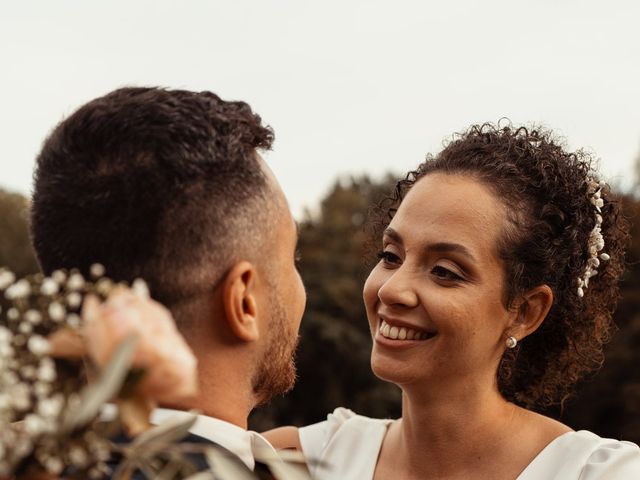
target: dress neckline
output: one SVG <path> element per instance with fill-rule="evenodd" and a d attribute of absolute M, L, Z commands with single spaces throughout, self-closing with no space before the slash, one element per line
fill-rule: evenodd
<path fill-rule="evenodd" d="M 546 444 L 524 468 L 516 478 L 516 480 L 527 480 L 526 475 L 537 468 L 537 465 L 544 462 L 546 458 L 558 445 L 563 443 L 568 438 L 576 435 L 581 436 L 595 437 L 596 435 L 586 430 L 574 431 L 572 430 L 559 435 Z M 394 420 L 388 419 L 375 419 L 380 420 L 384 427 L 384 433 L 379 444 L 374 466 L 374 469 L 371 473 L 371 478 L 373 479 L 375 475 L 375 471 L 378 463 L 384 441 L 389 430 L 390 425 L 399 419 Z M 532 477 L 532 479 L 538 477 Z"/>
<path fill-rule="evenodd" d="M 552 456 L 555 449 L 564 444 L 571 437 L 579 436 L 580 437 L 596 437 L 596 435 L 586 430 L 573 431 L 573 430 L 559 435 L 549 442 L 527 465 L 518 476 L 515 480 L 527 480 L 527 476 L 532 473 L 536 473 L 533 471 L 538 468 L 538 465 L 545 463 L 548 457 Z M 531 477 L 535 479 L 539 477 Z"/>

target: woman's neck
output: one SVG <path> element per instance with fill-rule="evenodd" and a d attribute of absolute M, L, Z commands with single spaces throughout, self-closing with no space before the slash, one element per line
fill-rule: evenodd
<path fill-rule="evenodd" d="M 398 447 L 395 452 L 403 452 L 402 462 L 410 472 L 415 472 L 417 477 L 421 475 L 446 476 L 459 474 L 464 478 L 464 472 L 477 471 L 483 461 L 489 457 L 495 459 L 496 448 L 500 442 L 511 441 L 519 434 L 515 427 L 521 414 L 519 408 L 505 400 L 496 389 L 471 388 L 467 386 L 462 391 L 442 392 L 434 396 L 407 388 L 403 394 L 403 417 L 389 433 Z"/>

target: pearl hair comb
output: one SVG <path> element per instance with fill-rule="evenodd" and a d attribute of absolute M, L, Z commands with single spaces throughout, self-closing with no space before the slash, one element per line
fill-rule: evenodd
<path fill-rule="evenodd" d="M 597 275 L 600 262 L 609 260 L 610 256 L 606 253 L 599 253 L 604 249 L 605 243 L 601 231 L 602 220 L 601 209 L 604 205 L 604 201 L 602 197 L 602 190 L 606 185 L 604 181 L 597 182 L 592 178 L 587 179 L 589 200 L 595 209 L 595 225 L 589 236 L 588 243 L 589 258 L 583 275 L 577 279 L 577 293 L 580 298 L 584 296 L 584 290 L 588 288 L 590 278 Z"/>

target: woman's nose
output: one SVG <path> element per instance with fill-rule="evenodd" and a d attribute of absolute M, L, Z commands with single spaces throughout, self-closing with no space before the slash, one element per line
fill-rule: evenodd
<path fill-rule="evenodd" d="M 408 307 L 415 307 L 418 303 L 418 297 L 414 288 L 415 284 L 412 280 L 407 268 L 403 266 L 394 271 L 379 288 L 378 293 L 378 297 L 382 303 L 390 306 L 392 305 Z"/>

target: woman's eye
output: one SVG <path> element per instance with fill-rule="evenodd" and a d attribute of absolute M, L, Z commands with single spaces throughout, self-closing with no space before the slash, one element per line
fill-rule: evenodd
<path fill-rule="evenodd" d="M 393 253 L 389 251 L 380 251 L 377 255 L 380 260 L 382 260 L 383 263 L 387 265 L 395 265 L 399 263 L 400 263 L 400 258 L 398 256 Z"/>
<path fill-rule="evenodd" d="M 448 269 L 441 266 L 435 266 L 431 271 L 436 277 L 440 279 L 453 281 L 454 280 L 464 280 L 461 276 Z"/>

